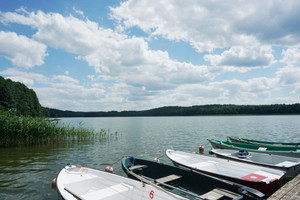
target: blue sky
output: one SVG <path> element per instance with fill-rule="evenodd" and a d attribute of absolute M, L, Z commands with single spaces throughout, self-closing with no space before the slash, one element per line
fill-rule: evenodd
<path fill-rule="evenodd" d="M 165 106 L 186 106 L 212 104 L 291 104 L 300 102 L 300 2 L 295 0 L 280 1 L 276 0 L 233 1 L 165 0 L 156 1 L 142 0 L 126 0 L 122 1 L 112 0 L 87 1 L 66 0 L 40 1 L 32 0 L 22 1 L 2 0 L 0 8 L 0 75 L 23 83 L 36 92 L 42 106 L 65 110 L 82 111 L 141 110 Z"/>

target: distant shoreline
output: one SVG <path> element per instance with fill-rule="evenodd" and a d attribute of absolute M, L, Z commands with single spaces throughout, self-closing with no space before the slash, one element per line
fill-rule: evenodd
<path fill-rule="evenodd" d="M 201 105 L 185 107 L 179 106 L 168 106 L 146 110 L 138 111 L 98 111 L 86 112 L 76 111 L 60 110 L 51 108 L 47 108 L 49 115 L 48 117 L 54 118 L 65 117 L 147 117 L 170 116 L 232 116 L 255 115 L 300 115 L 300 103 L 295 104 L 287 104 L 257 105 L 237 105 L 227 104 L 223 105 L 219 104 L 207 105 Z"/>

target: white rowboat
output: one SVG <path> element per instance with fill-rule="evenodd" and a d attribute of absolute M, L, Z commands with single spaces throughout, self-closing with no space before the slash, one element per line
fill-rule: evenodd
<path fill-rule="evenodd" d="M 70 165 L 66 166 L 61 170 L 56 179 L 56 184 L 58 191 L 63 198 L 69 200 L 85 199 L 102 200 L 124 200 L 128 199 L 132 200 L 139 199 L 143 200 L 160 199 L 165 200 L 182 199 L 186 199 L 173 194 L 172 194 L 157 187 L 138 181 L 110 173 L 88 168 L 83 167 L 79 166 Z"/>
<path fill-rule="evenodd" d="M 282 180 L 284 177 L 284 172 L 278 170 L 251 164 L 243 163 L 235 161 L 197 154 L 178 151 L 167 149 L 166 154 L 172 161 L 176 165 L 187 168 L 199 171 L 199 172 L 241 184 L 250 187 L 254 188 L 265 194 L 267 197 L 277 190 L 282 184 Z"/>

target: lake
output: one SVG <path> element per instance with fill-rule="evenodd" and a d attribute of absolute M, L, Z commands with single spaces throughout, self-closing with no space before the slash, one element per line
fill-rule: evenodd
<path fill-rule="evenodd" d="M 90 143 L 66 143 L 51 145 L 41 145 L 26 147 L 0 148 L 0 199 L 60 199 L 58 193 L 51 188 L 51 181 L 67 163 L 76 164 L 80 164 L 84 166 L 102 170 L 109 165 L 113 165 L 116 174 L 125 176 L 121 168 L 120 159 L 124 156 L 131 155 L 148 159 L 159 158 L 161 162 L 172 164 L 165 155 L 165 150 L 169 148 L 191 152 L 198 152 L 198 147 L 203 144 L 206 155 L 211 148 L 207 139 L 211 139 L 226 140 L 226 136 L 235 136 L 262 140 L 279 141 L 300 141 L 300 115 L 290 115 L 286 116 L 208 116 L 186 117 L 159 117 L 93 118 L 62 118 L 61 123 L 72 126 L 82 126 L 96 130 L 105 129 L 111 132 L 117 132 L 116 136 L 111 137 L 109 140 Z"/>

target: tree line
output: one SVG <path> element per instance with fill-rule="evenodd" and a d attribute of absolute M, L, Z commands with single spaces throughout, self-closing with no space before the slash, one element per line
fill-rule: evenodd
<path fill-rule="evenodd" d="M 42 116 L 55 118 L 56 117 L 119 117 L 142 116 L 186 116 L 209 115 L 273 115 L 296 114 L 300 114 L 300 103 L 292 104 L 254 105 L 238 105 L 226 104 L 198 105 L 186 107 L 176 106 L 168 106 L 146 110 L 138 111 L 110 111 L 106 112 L 102 111 L 90 112 L 81 112 L 60 110 L 51 108 L 45 108 L 41 106 L 35 92 L 31 89 L 28 88 L 23 84 L 19 82 L 15 82 L 9 79 L 5 79 L 0 76 L 0 110 L 14 110 L 18 115 L 38 117 Z"/>
<path fill-rule="evenodd" d="M 200 105 L 187 107 L 173 106 L 169 106 L 152 109 L 148 110 L 140 111 L 124 111 L 118 112 L 119 111 L 114 111 L 102 112 L 104 111 L 96 112 L 86 112 L 64 111 L 56 109 L 47 108 L 51 117 L 115 117 L 148 116 L 187 116 L 210 115 L 277 115 L 296 114 L 300 114 L 300 103 L 287 105 L 285 104 L 263 105 L 222 105 L 218 104 L 210 105 Z"/>

